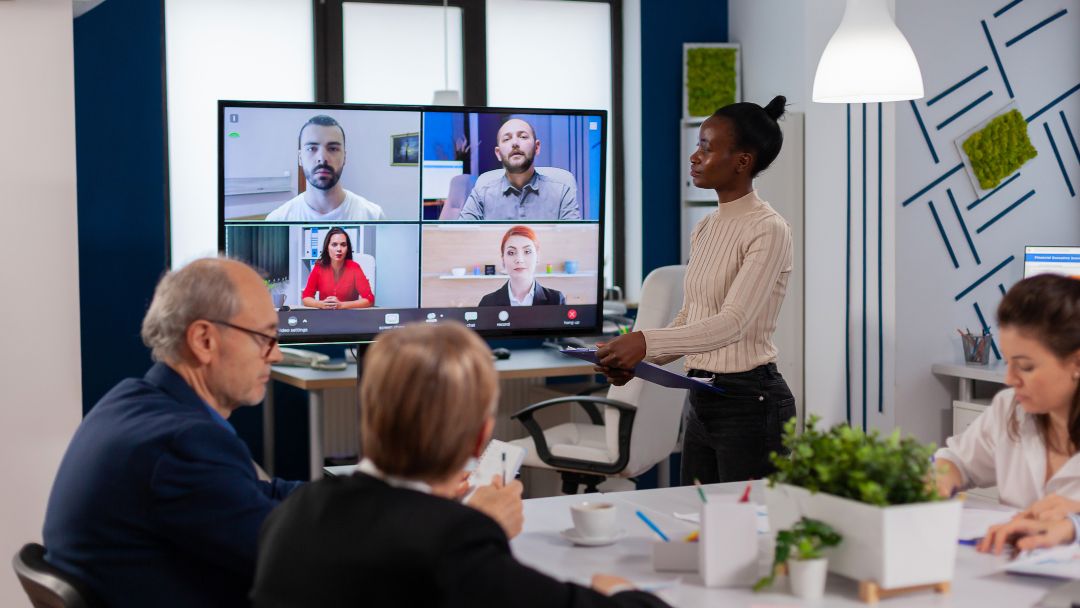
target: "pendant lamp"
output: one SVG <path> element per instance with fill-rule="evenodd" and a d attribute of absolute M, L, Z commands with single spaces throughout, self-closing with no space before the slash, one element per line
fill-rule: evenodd
<path fill-rule="evenodd" d="M 920 69 L 910 45 L 893 20 L 885 0 L 847 0 L 841 23 L 829 41 L 821 57 L 815 76 L 812 96 L 813 102 L 830 103 L 862 103 L 889 102 L 922 98 L 924 93 Z"/>
<path fill-rule="evenodd" d="M 455 89 L 449 89 L 448 80 L 449 67 L 448 40 L 448 0 L 443 0 L 444 16 L 444 89 L 435 91 L 433 97 L 433 105 L 452 106 L 458 106 L 462 105 L 461 94 Z"/>

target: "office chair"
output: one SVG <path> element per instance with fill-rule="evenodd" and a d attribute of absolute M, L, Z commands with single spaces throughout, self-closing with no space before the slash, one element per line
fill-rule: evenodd
<path fill-rule="evenodd" d="M 102 606 L 101 602 L 79 581 L 55 568 L 44 559 L 45 549 L 41 544 L 29 543 L 22 547 L 13 560 L 12 565 L 19 580 L 34 608 L 92 608 Z"/>
<path fill-rule="evenodd" d="M 686 390 L 666 388 L 635 378 L 623 386 L 611 386 L 605 397 L 571 396 L 546 400 L 526 407 L 512 416 L 523 424 L 530 436 L 509 442 L 527 449 L 523 465 L 560 472 L 563 493 L 576 494 L 580 485 L 593 492 L 607 477 L 634 478 L 667 458 L 677 445 L 686 395 Z M 635 330 L 665 327 L 681 309 L 685 266 L 667 266 L 651 271 L 643 284 Z M 577 403 L 589 417 L 589 423 L 562 423 L 543 430 L 534 417 L 537 412 L 554 406 Z M 682 359 L 663 366 L 681 372 Z"/>

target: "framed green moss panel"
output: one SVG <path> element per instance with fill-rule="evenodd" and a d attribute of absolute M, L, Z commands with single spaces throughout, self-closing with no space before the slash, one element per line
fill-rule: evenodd
<path fill-rule="evenodd" d="M 688 119 L 708 117 L 718 108 L 741 100 L 741 62 L 739 45 L 731 43 L 683 43 L 683 118 Z"/>
<path fill-rule="evenodd" d="M 1017 171 L 1026 163 L 1038 155 L 1028 135 L 1028 125 L 1015 103 L 1011 102 L 956 139 L 955 142 L 974 189 L 979 197 L 985 195 Z"/>

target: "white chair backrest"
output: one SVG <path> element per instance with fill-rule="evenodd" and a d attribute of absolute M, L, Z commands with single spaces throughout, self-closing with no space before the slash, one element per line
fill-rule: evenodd
<path fill-rule="evenodd" d="M 667 388 L 635 378 L 623 386 L 612 386 L 607 393 L 607 397 L 635 405 L 637 409 L 628 464 L 621 476 L 630 477 L 641 474 L 669 455 L 676 448 L 683 409 L 688 391 Z M 667 326 L 682 307 L 685 266 L 675 265 L 655 269 L 646 278 L 643 284 L 634 330 L 654 329 Z M 617 424 L 618 412 L 613 408 L 606 408 L 605 415 L 608 449 L 614 454 L 617 450 Z M 684 363 L 682 358 L 663 366 L 668 369 L 682 373 Z"/>

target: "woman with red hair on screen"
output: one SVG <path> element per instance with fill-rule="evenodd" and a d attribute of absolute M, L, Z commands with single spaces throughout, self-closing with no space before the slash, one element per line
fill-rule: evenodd
<path fill-rule="evenodd" d="M 542 287 L 535 279 L 535 268 L 538 261 L 539 243 L 535 233 L 529 226 L 512 226 L 504 235 L 500 247 L 500 255 L 503 266 L 509 278 L 506 284 L 495 291 L 484 296 L 480 301 L 479 306 L 511 306 L 556 305 L 565 304 L 565 295 L 557 290 Z"/>
<path fill-rule="evenodd" d="M 338 309 L 365 308 L 373 306 L 375 298 L 367 278 L 359 264 L 352 259 L 353 251 L 348 233 L 340 227 L 333 227 L 324 240 L 321 256 L 312 268 L 307 284 L 302 294 L 302 302 L 304 306 L 324 309 Z"/>

